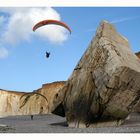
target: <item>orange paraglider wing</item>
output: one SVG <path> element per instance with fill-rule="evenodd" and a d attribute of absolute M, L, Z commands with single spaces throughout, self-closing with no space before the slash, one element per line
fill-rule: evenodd
<path fill-rule="evenodd" d="M 70 33 L 71 35 L 71 29 L 64 23 L 60 21 L 54 20 L 44 20 L 39 22 L 33 27 L 33 31 L 34 31 L 40 27 L 46 25 L 53 24 L 62 26 L 66 28 Z"/>

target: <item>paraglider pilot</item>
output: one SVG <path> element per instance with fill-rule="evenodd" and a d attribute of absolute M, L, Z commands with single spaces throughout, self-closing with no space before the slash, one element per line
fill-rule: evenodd
<path fill-rule="evenodd" d="M 50 54 L 51 53 L 46 51 L 46 58 L 49 58 Z"/>

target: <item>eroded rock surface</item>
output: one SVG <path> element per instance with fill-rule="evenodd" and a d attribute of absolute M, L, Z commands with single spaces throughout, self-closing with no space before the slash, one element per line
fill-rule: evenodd
<path fill-rule="evenodd" d="M 138 53 L 135 53 L 138 58 L 140 58 L 140 52 L 136 52 Z"/>
<path fill-rule="evenodd" d="M 140 114 L 140 100 L 134 109 L 133 112 L 139 112 Z M 140 60 L 140 52 L 138 52 L 134 54 L 137 56 Z"/>
<path fill-rule="evenodd" d="M 52 112 L 49 110 L 53 110 L 51 108 L 54 106 L 53 101 L 54 96 L 58 94 L 56 93 L 63 87 L 65 82 L 61 81 L 63 82 L 55 82 L 42 85 L 43 86 L 39 89 L 29 93 L 21 92 L 14 91 L 0 90 L 0 117 L 16 115 L 23 115 L 40 114 L 46 114 Z M 32 94 L 35 92 L 40 93 L 40 94 L 45 96 L 47 98 L 48 102 L 43 98 L 37 94 Z M 23 96 L 24 95 L 24 94 L 28 95 L 32 95 L 27 97 L 28 96 Z M 22 96 L 24 98 L 21 98 Z M 26 97 L 26 101 L 25 99 Z"/>
<path fill-rule="evenodd" d="M 63 104 L 65 111 L 67 121 L 70 127 L 82 127 L 110 126 L 120 125 L 132 110 L 138 102 L 140 98 L 140 61 L 136 55 L 131 51 L 127 40 L 116 32 L 115 28 L 110 24 L 103 20 L 100 24 L 96 32 L 96 36 L 91 42 L 89 46 L 77 65 L 74 70 L 72 74 L 62 89 L 58 94 L 54 101 L 55 105 Z"/>

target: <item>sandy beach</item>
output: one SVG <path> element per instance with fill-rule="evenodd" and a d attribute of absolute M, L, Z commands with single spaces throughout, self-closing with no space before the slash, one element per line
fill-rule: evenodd
<path fill-rule="evenodd" d="M 31 116 L 13 116 L 2 118 L 0 118 L 0 133 L 140 133 L 140 114 L 136 113 L 133 113 L 130 117 L 130 119 L 125 122 L 122 126 L 116 127 L 112 127 L 94 128 L 71 128 L 67 126 L 66 119 L 62 117 L 55 115 L 51 114 L 43 115 L 35 115 L 33 120 L 31 120 Z"/>

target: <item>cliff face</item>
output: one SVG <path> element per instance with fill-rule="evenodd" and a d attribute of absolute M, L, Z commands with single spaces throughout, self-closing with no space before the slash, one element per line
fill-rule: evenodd
<path fill-rule="evenodd" d="M 54 106 L 53 100 L 55 99 L 52 99 L 56 96 L 58 91 L 63 87 L 65 82 L 53 82 L 55 83 L 51 83 L 42 85 L 42 88 L 41 88 L 37 90 L 35 90 L 31 93 L 23 98 L 22 99 L 20 103 L 20 105 L 21 107 L 26 99 L 25 99 L 27 96 L 27 101 L 26 101 L 24 106 L 21 109 L 23 114 L 42 114 L 51 113 L 51 111 Z M 47 98 L 47 102 L 42 96 L 37 95 L 39 94 L 33 94 L 35 93 L 40 93 L 40 94 L 45 96 Z"/>
<path fill-rule="evenodd" d="M 0 93 L 0 117 L 15 115 L 23 115 L 38 114 L 42 114 L 49 113 L 51 109 L 52 106 L 53 108 L 53 102 L 52 102 L 54 97 L 57 93 L 63 86 L 65 82 L 53 82 L 55 83 L 43 84 L 41 88 L 30 93 L 20 92 L 12 91 L 2 90 L 1 88 Z M 47 98 L 48 102 L 41 96 L 40 96 L 37 94 L 32 94 L 35 92 L 39 93 L 43 95 Z M 29 95 L 32 95 L 27 98 L 29 100 L 23 100 Z M 27 96 L 25 96 L 22 98 L 21 98 L 25 93 Z M 23 108 L 22 106 L 23 104 Z"/>
<path fill-rule="evenodd" d="M 4 90 L 0 90 L 0 118 L 1 116 L 16 115 L 20 115 L 21 113 L 19 109 L 19 103 L 20 105 L 19 99 L 20 101 L 20 96 L 21 96 L 25 93 L 20 92 L 8 91 Z"/>
<path fill-rule="evenodd" d="M 41 94 L 46 96 L 46 97 L 48 100 L 48 111 L 49 113 L 53 110 L 51 109 L 54 108 L 54 106 L 55 106 L 53 101 L 54 99 L 58 94 L 57 94 L 60 89 L 64 86 L 65 82 L 57 82 L 49 84 L 44 84 L 42 87 Z"/>

